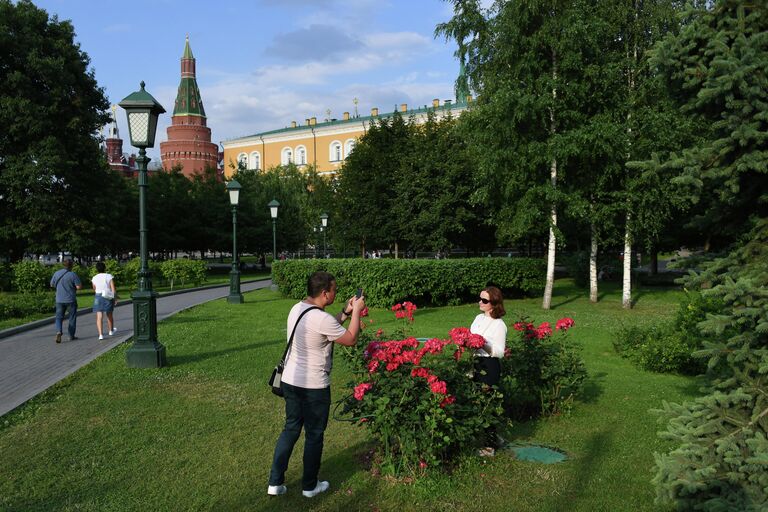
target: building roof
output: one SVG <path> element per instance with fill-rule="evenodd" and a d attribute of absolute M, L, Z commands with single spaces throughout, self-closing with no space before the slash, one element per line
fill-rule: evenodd
<path fill-rule="evenodd" d="M 343 119 L 341 120 L 335 119 L 310 125 L 305 124 L 257 133 L 249 135 L 227 139 L 224 142 L 236 141 L 241 139 L 285 133 L 296 132 L 310 128 L 316 129 L 317 128 L 342 126 L 392 117 L 396 113 L 394 112 L 381 114 L 374 116 L 365 116 L 351 117 L 347 120 Z M 396 110 L 397 113 L 406 118 L 412 115 L 424 114 L 431 111 L 436 112 L 441 112 L 457 110 L 463 110 L 467 108 L 467 103 L 457 103 L 449 102 L 437 107 L 426 105 L 416 109 L 410 109 L 404 112 Z"/>

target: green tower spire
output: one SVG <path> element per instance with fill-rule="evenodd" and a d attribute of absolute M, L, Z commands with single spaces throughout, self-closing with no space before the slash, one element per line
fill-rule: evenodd
<path fill-rule="evenodd" d="M 187 36 L 183 55 L 181 59 L 181 81 L 178 90 L 173 113 L 173 116 L 185 116 L 183 115 L 206 117 L 199 90 L 196 80 L 195 67 L 195 59 L 192 53 L 189 41 L 189 37 Z"/>

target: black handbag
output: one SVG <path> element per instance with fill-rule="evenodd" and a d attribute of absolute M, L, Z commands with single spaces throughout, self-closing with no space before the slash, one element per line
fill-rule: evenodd
<path fill-rule="evenodd" d="M 301 319 L 305 314 L 314 309 L 320 309 L 319 307 L 314 306 L 304 310 L 300 315 L 292 332 L 281 360 L 276 366 L 273 371 L 268 382 L 273 394 L 282 397 L 284 394 L 282 388 L 282 375 L 285 363 L 293 341 L 296 330 Z"/>

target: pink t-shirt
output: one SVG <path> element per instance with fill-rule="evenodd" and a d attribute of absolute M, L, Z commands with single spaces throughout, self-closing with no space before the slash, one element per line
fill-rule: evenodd
<path fill-rule="evenodd" d="M 289 352 L 282 376 L 282 381 L 293 386 L 311 389 L 320 389 L 330 386 L 330 380 L 329 375 L 332 368 L 332 346 L 334 341 L 346 333 L 346 329 L 330 314 L 320 309 L 311 311 L 302 317 L 295 333 L 292 346 Z M 301 301 L 291 309 L 287 322 L 287 339 L 291 335 L 299 315 L 312 305 Z"/>

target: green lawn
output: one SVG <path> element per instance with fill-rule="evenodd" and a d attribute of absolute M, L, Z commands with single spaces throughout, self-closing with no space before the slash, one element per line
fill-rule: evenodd
<path fill-rule="evenodd" d="M 297 446 L 287 477 L 288 494 L 274 499 L 265 495 L 272 450 L 283 419 L 282 401 L 270 393 L 265 382 L 285 343 L 285 316 L 293 302 L 268 289 L 246 294 L 246 304 L 233 306 L 221 300 L 191 309 L 159 324 L 159 337 L 167 350 L 170 367 L 156 370 L 133 370 L 125 368 L 125 343 L 0 421 L 0 510 L 87 510 L 110 511 L 149 510 L 295 511 L 300 510 L 400 510 L 631 511 L 654 510 L 652 485 L 653 453 L 669 447 L 655 436 L 660 427 L 648 410 L 659 406 L 662 400 L 680 401 L 696 396 L 697 384 L 693 378 L 648 373 L 637 369 L 613 353 L 611 335 L 621 323 L 646 322 L 672 315 L 680 292 L 640 289 L 635 310 L 621 310 L 620 288 L 607 289 L 598 305 L 589 305 L 584 293 L 559 280 L 551 312 L 542 312 L 539 299 L 507 301 L 508 323 L 525 314 L 537 322 L 571 315 L 577 323 L 571 334 L 582 342 L 590 376 L 584 396 L 570 416 L 517 424 L 509 429 L 506 437 L 540 442 L 566 450 L 571 460 L 554 466 L 517 461 L 504 452 L 492 459 L 468 458 L 450 474 L 437 474 L 409 484 L 372 476 L 363 465 L 370 444 L 363 428 L 332 420 L 328 426 L 321 477 L 331 481 L 331 492 L 308 501 L 300 494 L 301 440 Z M 450 327 L 469 324 L 477 311 L 474 305 L 417 310 L 413 334 L 420 336 L 445 336 Z M 333 377 L 335 398 L 341 398 L 348 375 L 338 354 Z M 389 311 L 372 309 L 376 327 L 392 325 Z"/>

